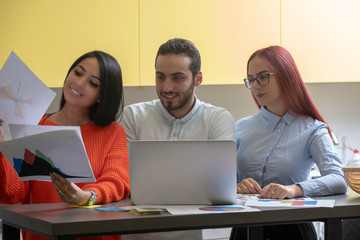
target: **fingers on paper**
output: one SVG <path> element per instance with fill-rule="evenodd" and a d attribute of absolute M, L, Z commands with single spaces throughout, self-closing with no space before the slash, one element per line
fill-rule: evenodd
<path fill-rule="evenodd" d="M 237 185 L 237 192 L 243 194 L 247 194 L 260 193 L 261 189 L 260 185 L 253 179 L 252 178 L 248 178 L 243 180 Z"/>
<path fill-rule="evenodd" d="M 72 195 L 71 190 L 72 190 L 71 185 L 71 183 L 57 173 L 51 173 L 50 176 L 55 189 L 58 193 L 61 199 L 62 198 L 63 200 L 67 199 L 67 197 Z"/>
<path fill-rule="evenodd" d="M 286 198 L 288 193 L 287 192 L 285 187 L 284 189 L 284 186 L 277 184 L 270 184 L 268 185 L 262 189 L 261 193 L 260 193 L 262 198 L 273 199 L 282 199 Z"/>

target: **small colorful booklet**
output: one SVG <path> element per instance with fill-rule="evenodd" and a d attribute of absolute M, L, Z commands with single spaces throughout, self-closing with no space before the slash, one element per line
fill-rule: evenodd
<path fill-rule="evenodd" d="M 284 199 L 283 200 L 277 199 L 263 199 L 259 198 L 259 194 L 238 194 L 237 199 L 238 197 L 238 203 L 242 203 L 246 206 L 257 207 L 291 207 L 295 208 L 302 207 L 328 207 L 332 208 L 335 204 L 335 200 L 317 200 L 310 198 L 306 198 Z"/>

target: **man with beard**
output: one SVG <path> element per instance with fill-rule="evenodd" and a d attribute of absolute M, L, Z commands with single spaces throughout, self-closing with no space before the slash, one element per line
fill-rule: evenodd
<path fill-rule="evenodd" d="M 216 139 L 233 139 L 234 127 L 234 120 L 230 113 L 225 109 L 200 101 L 195 94 L 195 87 L 199 86 L 202 82 L 201 61 L 199 52 L 191 41 L 184 39 L 177 38 L 169 40 L 160 46 L 155 60 L 156 78 L 156 89 L 159 99 L 133 104 L 125 107 L 121 124 L 125 130 L 128 141 L 137 140 L 183 140 Z M 160 233 L 142 234 L 123 236 L 124 239 L 202 239 L 202 230 L 195 230 L 193 231 L 181 231 Z"/>

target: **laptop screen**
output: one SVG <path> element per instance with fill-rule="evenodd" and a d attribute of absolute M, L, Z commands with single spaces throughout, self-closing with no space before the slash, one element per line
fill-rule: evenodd
<path fill-rule="evenodd" d="M 130 168 L 131 198 L 134 204 L 138 205 L 141 204 L 202 204 L 208 205 L 217 204 L 236 204 L 236 148 L 235 141 L 231 140 L 185 140 L 183 141 L 135 141 L 129 142 L 129 158 Z"/>

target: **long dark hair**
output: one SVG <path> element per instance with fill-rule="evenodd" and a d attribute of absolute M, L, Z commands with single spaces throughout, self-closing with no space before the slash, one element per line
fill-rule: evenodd
<path fill-rule="evenodd" d="M 121 115 L 124 107 L 124 98 L 123 89 L 122 74 L 120 66 L 114 57 L 104 52 L 100 51 L 93 51 L 85 54 L 78 58 L 71 66 L 66 76 L 65 81 L 72 70 L 82 61 L 87 58 L 96 58 L 98 61 L 100 72 L 100 78 L 101 82 L 100 87 L 100 101 L 91 106 L 89 113 L 89 118 L 93 121 L 95 125 L 100 126 L 107 126 L 118 119 Z M 63 92 L 60 104 L 60 110 L 62 109 L 66 101 Z"/>

